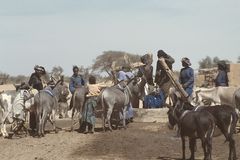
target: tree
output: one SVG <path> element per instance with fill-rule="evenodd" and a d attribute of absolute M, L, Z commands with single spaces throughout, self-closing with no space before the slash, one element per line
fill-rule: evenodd
<path fill-rule="evenodd" d="M 218 57 L 214 57 L 213 60 L 211 57 L 207 56 L 207 57 L 203 59 L 200 61 L 199 62 L 199 67 L 200 69 L 209 68 L 217 67 L 217 63 L 220 61 L 221 61 Z M 226 59 L 223 60 L 227 63 L 231 63 L 231 61 Z"/>
<path fill-rule="evenodd" d="M 92 70 L 93 72 L 97 72 L 99 74 L 103 73 L 107 73 L 108 75 L 111 79 L 115 79 L 113 71 L 118 67 L 120 67 L 124 65 L 129 65 L 130 67 L 130 63 L 139 62 L 140 60 L 140 55 L 137 55 L 124 52 L 120 51 L 104 51 L 103 54 L 99 55 L 95 60 L 93 65 L 92 66 Z"/>
<path fill-rule="evenodd" d="M 88 67 L 80 66 L 79 69 L 80 74 L 82 75 L 85 80 L 87 80 L 89 78 L 90 72 L 90 68 Z"/>
<path fill-rule="evenodd" d="M 213 66 L 213 59 L 212 61 L 211 57 L 207 56 L 207 57 L 203 59 L 200 61 L 199 62 L 199 67 L 200 69 L 207 68 L 212 68 Z M 216 61 L 216 58 L 215 59 Z"/>
<path fill-rule="evenodd" d="M 237 62 L 238 63 L 240 63 L 240 57 L 239 55 Z"/>

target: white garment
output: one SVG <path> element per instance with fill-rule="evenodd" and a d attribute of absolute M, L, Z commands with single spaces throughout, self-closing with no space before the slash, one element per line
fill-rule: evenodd
<path fill-rule="evenodd" d="M 16 118 L 20 119 L 25 121 L 25 102 L 27 98 L 28 100 L 31 96 L 30 93 L 26 90 L 20 90 L 17 94 L 17 95 L 14 100 L 12 107 L 13 113 L 13 117 Z"/>

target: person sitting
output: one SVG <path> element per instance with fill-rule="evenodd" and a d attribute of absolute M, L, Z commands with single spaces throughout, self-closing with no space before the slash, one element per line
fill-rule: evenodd
<path fill-rule="evenodd" d="M 216 87 L 221 86 L 229 86 L 228 82 L 229 82 L 228 76 L 227 73 L 227 66 L 225 61 L 220 61 L 217 63 L 218 67 L 218 73 L 215 79 L 215 85 Z"/>
<path fill-rule="evenodd" d="M 128 80 L 134 77 L 134 74 L 131 72 L 130 67 L 126 66 L 123 66 L 121 71 L 119 71 L 118 76 L 118 80 L 119 84 L 118 85 L 121 90 L 124 91 L 125 86 L 126 88 L 127 82 Z M 126 114 L 126 119 L 130 121 L 131 123 L 133 120 L 133 108 L 131 103 L 129 103 L 128 107 L 127 105 L 127 110 L 125 114 Z M 121 117 L 122 117 L 121 113 L 120 116 Z"/>
<path fill-rule="evenodd" d="M 79 73 L 79 68 L 77 66 L 73 66 L 73 74 L 71 78 L 70 77 L 69 89 L 72 95 L 72 97 L 70 103 L 69 110 L 71 110 L 73 106 L 73 96 L 76 89 L 76 88 L 80 88 L 80 87 L 85 85 L 85 82 L 83 78 Z"/>
<path fill-rule="evenodd" d="M 192 95 L 194 83 L 194 70 L 190 67 L 191 65 L 189 58 L 185 57 L 181 59 L 182 65 L 183 67 L 180 72 L 179 81 L 185 91 L 187 92 L 188 96 L 188 97 Z"/>
<path fill-rule="evenodd" d="M 38 91 L 43 90 L 43 85 L 41 77 L 46 74 L 45 68 L 42 66 L 36 65 L 34 68 L 35 72 L 31 74 L 30 78 L 28 82 L 29 86 L 33 87 L 32 88 L 37 90 Z M 34 112 L 30 110 L 29 125 L 33 132 L 36 128 L 36 116 Z"/>

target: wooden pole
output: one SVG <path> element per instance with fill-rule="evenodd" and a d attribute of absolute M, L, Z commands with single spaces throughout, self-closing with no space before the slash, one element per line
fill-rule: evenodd
<path fill-rule="evenodd" d="M 171 82 L 176 90 L 179 91 L 179 92 L 183 98 L 187 99 L 188 97 L 188 95 L 181 85 L 175 77 L 174 74 L 171 69 L 170 70 L 166 63 L 164 58 L 159 58 L 160 63 L 166 72 L 171 81 Z"/>

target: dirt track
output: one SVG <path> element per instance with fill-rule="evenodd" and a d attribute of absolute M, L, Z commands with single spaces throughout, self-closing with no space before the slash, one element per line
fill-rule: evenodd
<path fill-rule="evenodd" d="M 67 159 L 71 160 L 82 159 L 152 159 L 160 159 L 164 160 L 177 159 L 181 158 L 181 143 L 180 138 L 175 138 L 176 131 L 167 130 L 166 124 L 156 123 L 131 123 L 126 130 L 116 130 L 112 132 L 108 132 L 104 133 L 100 131 L 93 134 L 81 134 L 77 132 L 71 132 L 61 131 L 57 134 L 49 133 L 43 138 L 37 138 L 29 137 L 9 139 L 4 139 L 0 136 L 0 160 L 48 160 L 63 160 Z M 226 160 L 228 155 L 228 144 L 224 142 L 224 136 L 214 138 L 213 143 L 213 159 Z M 200 143 L 198 141 L 197 159 L 202 159 L 202 155 L 203 155 Z M 237 152 L 240 149 L 239 144 L 240 143 L 239 134 L 234 137 L 236 138 Z M 240 157 L 240 151 L 237 156 Z M 189 155 L 188 150 L 186 155 Z"/>

